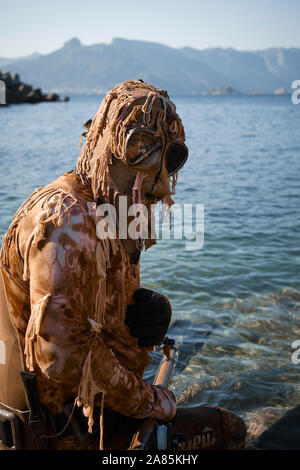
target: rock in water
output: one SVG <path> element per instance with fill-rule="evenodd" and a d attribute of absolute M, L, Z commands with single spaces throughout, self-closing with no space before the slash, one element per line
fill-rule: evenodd
<path fill-rule="evenodd" d="M 53 102 L 58 101 L 60 100 L 58 95 L 54 93 L 50 94 L 49 94 L 45 96 L 45 101 L 51 101 Z M 64 101 L 63 99 L 62 101 Z"/>
<path fill-rule="evenodd" d="M 28 93 L 32 91 L 32 86 L 24 84 L 25 83 L 23 83 L 18 86 L 18 90 L 23 96 L 24 94 L 24 99 L 25 97 Z"/>
<path fill-rule="evenodd" d="M 62 101 L 57 94 L 53 93 L 49 94 L 43 94 L 40 88 L 33 89 L 31 85 L 26 84 L 20 81 L 19 75 L 15 73 L 11 75 L 9 71 L 0 72 L 0 79 L 5 85 L 5 94 L 4 92 L 0 95 L 4 94 L 6 99 L 5 100 L 6 105 L 12 104 L 31 103 L 31 104 L 43 102 L 50 102 L 69 101 L 69 97 L 64 97 Z M 4 99 L 1 99 L 2 103 L 4 102 Z"/>
<path fill-rule="evenodd" d="M 268 429 L 261 434 L 257 440 L 257 445 L 253 448 L 263 450 L 300 450 L 300 433 L 299 429 L 300 415 L 300 404 L 294 408 L 286 412 L 287 413 L 277 421 Z"/>

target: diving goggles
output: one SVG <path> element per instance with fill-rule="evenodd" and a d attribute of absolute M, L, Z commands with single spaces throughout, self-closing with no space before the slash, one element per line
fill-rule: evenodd
<path fill-rule="evenodd" d="M 135 166 L 145 170 L 160 167 L 162 158 L 164 158 L 167 171 L 170 177 L 182 168 L 188 157 L 188 149 L 182 141 L 172 141 L 167 144 L 165 148 L 163 157 L 161 155 L 163 148 L 162 142 L 151 130 L 145 129 L 135 129 L 129 132 L 126 142 L 126 158 L 128 166 Z"/>

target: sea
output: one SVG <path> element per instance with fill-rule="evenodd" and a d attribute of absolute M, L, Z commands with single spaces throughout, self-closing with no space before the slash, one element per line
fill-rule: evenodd
<path fill-rule="evenodd" d="M 163 239 L 141 255 L 141 285 L 167 295 L 172 305 L 174 317 L 168 334 L 178 342 L 179 354 L 170 387 L 176 396 L 178 406 L 220 406 L 239 414 L 247 424 L 249 445 L 288 410 L 299 404 L 300 340 L 300 248 L 299 243 L 300 221 L 300 106 L 293 104 L 287 95 L 251 96 L 172 96 L 185 127 L 189 158 L 179 174 L 174 201 L 179 204 L 200 205 L 202 209 L 201 243 L 198 249 L 186 250 L 187 237 Z M 0 108 L 0 235 L 4 234 L 16 210 L 34 189 L 47 184 L 73 167 L 80 152 L 79 144 L 83 123 L 94 116 L 101 101 L 100 96 L 71 96 L 70 102 L 14 105 Z M 144 378 L 152 380 L 160 359 L 160 353 L 156 351 Z"/>

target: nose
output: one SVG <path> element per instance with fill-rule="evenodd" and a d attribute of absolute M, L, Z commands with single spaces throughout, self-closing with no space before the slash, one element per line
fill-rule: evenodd
<path fill-rule="evenodd" d="M 167 195 L 171 195 L 170 182 L 170 177 L 166 167 L 164 163 L 160 172 L 158 176 L 157 180 L 152 189 L 151 194 L 155 196 L 158 199 L 160 199 Z"/>

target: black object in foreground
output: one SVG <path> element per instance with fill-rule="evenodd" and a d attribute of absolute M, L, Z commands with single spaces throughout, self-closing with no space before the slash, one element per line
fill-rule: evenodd
<path fill-rule="evenodd" d="M 31 372 L 21 371 L 21 375 L 25 389 L 30 411 L 30 414 L 28 423 L 35 437 L 37 449 L 42 450 L 48 450 L 52 448 L 48 440 L 43 438 L 42 436 L 47 434 L 48 428 L 47 416 L 45 414 L 41 404 L 38 390 L 36 378 L 36 374 Z"/>
<path fill-rule="evenodd" d="M 288 411 L 269 428 L 260 435 L 256 440 L 256 445 L 250 449 L 269 450 L 300 450 L 300 404 L 298 406 Z"/>
<path fill-rule="evenodd" d="M 141 346 L 153 346 L 161 344 L 164 338 L 169 326 L 171 318 L 171 311 L 167 302 L 164 297 L 156 294 L 151 290 L 143 288 L 134 291 L 133 298 L 134 303 L 128 306 L 126 310 L 126 315 L 125 324 L 129 327 L 131 335 L 139 339 L 138 344 Z"/>
<path fill-rule="evenodd" d="M 37 88 L 33 89 L 31 85 L 26 84 L 21 81 L 18 74 L 11 74 L 7 71 L 1 72 L 0 70 L 0 79 L 5 85 L 5 103 L 6 105 L 13 104 L 31 103 L 31 104 L 43 102 L 50 102 L 69 101 L 69 97 L 64 97 L 62 100 L 56 93 L 46 94 L 42 93 L 41 89 Z"/>

